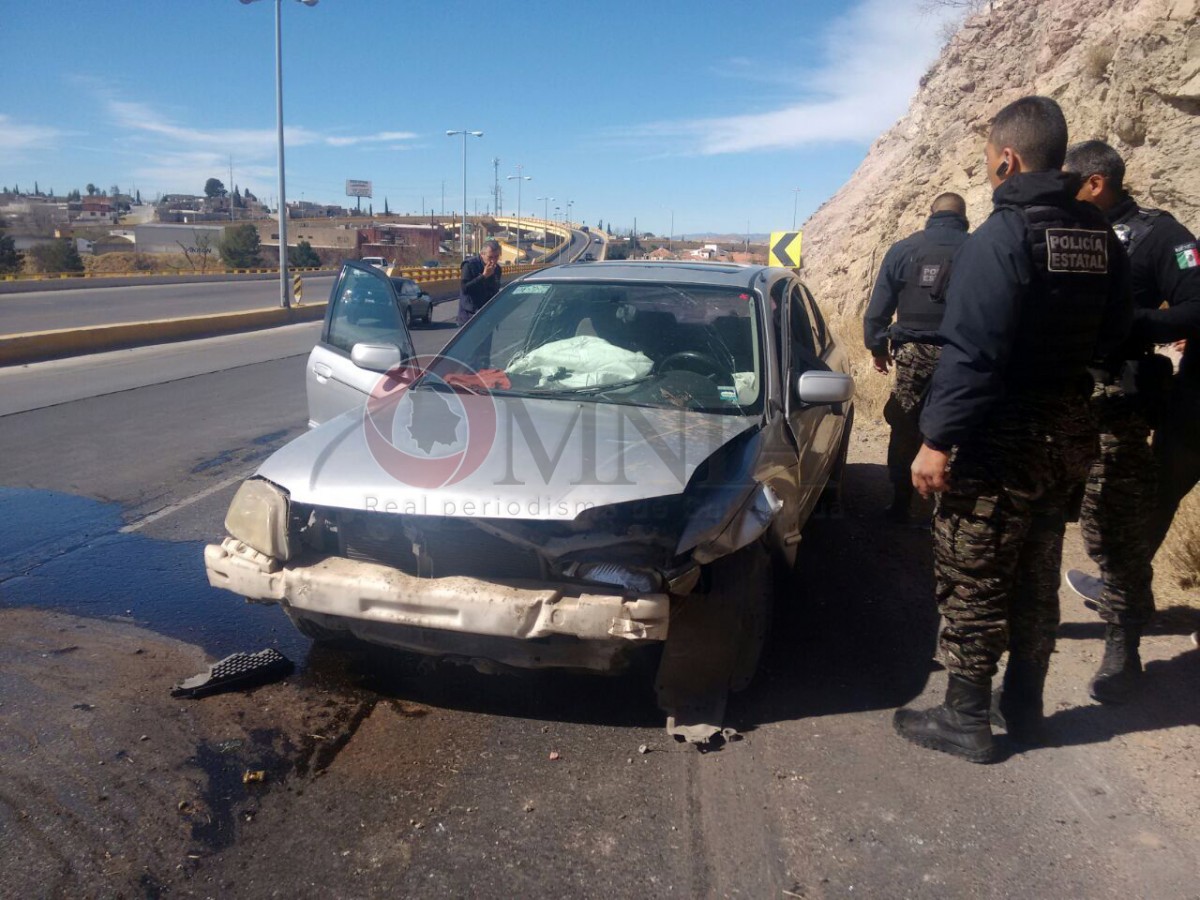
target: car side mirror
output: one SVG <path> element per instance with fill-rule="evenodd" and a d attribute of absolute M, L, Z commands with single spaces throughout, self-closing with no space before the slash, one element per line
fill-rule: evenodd
<path fill-rule="evenodd" d="M 359 368 L 369 371 L 385 373 L 399 366 L 403 359 L 400 349 L 394 345 L 384 344 L 355 343 L 351 351 L 351 362 Z"/>
<path fill-rule="evenodd" d="M 854 396 L 855 385 L 852 377 L 843 373 L 822 371 L 809 371 L 800 375 L 797 381 L 797 396 L 800 402 L 811 405 L 829 405 L 847 402 Z"/>

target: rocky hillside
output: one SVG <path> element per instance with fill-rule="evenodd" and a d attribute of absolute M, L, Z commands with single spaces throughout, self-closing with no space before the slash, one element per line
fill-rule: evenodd
<path fill-rule="evenodd" d="M 924 78 L 906 116 L 877 140 L 851 180 L 804 225 L 805 275 L 817 296 L 846 316 L 857 316 L 864 306 L 882 255 L 893 241 L 923 226 L 931 199 L 944 189 L 964 194 L 973 225 L 982 222 L 990 210 L 990 190 L 983 167 L 983 142 L 990 117 L 1007 103 L 1029 92 L 1052 96 L 1064 107 L 1073 141 L 1098 138 L 1115 145 L 1128 163 L 1127 185 L 1142 202 L 1169 210 L 1194 232 L 1200 225 L 1200 0 L 998 0 L 966 20 Z"/>

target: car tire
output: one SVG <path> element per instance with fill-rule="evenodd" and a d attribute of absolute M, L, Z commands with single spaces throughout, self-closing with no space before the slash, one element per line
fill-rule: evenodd
<path fill-rule="evenodd" d="M 403 317 L 404 324 L 407 329 L 412 329 L 414 322 L 410 305 L 405 307 Z"/>
<path fill-rule="evenodd" d="M 730 690 L 735 692 L 743 691 L 751 685 L 757 672 L 768 639 L 773 618 L 776 597 L 775 582 L 775 567 L 765 546 L 760 541 L 755 543 L 713 564 L 712 589 L 724 593 L 726 602 L 737 605 L 736 618 L 736 650 L 730 680 Z"/>

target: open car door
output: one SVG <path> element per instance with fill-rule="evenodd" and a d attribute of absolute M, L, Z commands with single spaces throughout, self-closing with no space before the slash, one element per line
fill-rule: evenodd
<path fill-rule="evenodd" d="M 361 407 L 384 373 L 414 356 L 412 336 L 405 324 L 401 303 L 390 280 L 382 270 L 359 262 L 344 262 L 334 286 L 319 341 L 310 354 L 306 370 L 306 387 L 310 427 L 314 427 L 352 408 Z"/>

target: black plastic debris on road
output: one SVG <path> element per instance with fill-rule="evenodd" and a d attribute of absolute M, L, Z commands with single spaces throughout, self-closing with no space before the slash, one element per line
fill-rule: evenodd
<path fill-rule="evenodd" d="M 208 671 L 186 679 L 171 690 L 171 696 L 194 699 L 216 693 L 258 686 L 290 675 L 294 669 L 294 663 L 274 649 L 270 648 L 253 653 L 237 652 L 212 665 Z"/>

